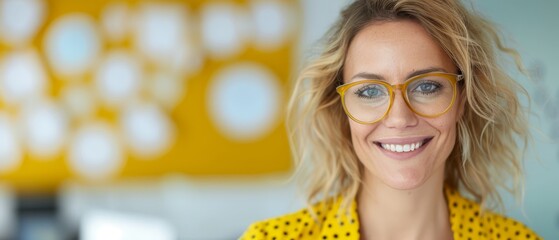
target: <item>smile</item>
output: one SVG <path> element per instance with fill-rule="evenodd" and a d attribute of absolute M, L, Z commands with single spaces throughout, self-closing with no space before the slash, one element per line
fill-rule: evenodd
<path fill-rule="evenodd" d="M 412 152 L 417 150 L 426 143 L 430 141 L 433 138 L 425 138 L 427 139 L 418 140 L 414 142 L 404 143 L 390 143 L 376 142 L 376 144 L 385 150 L 397 153 Z"/>
<path fill-rule="evenodd" d="M 413 151 L 423 145 L 423 142 L 419 142 L 415 143 L 402 145 L 394 144 L 381 144 L 382 148 L 394 152 L 408 152 Z"/>

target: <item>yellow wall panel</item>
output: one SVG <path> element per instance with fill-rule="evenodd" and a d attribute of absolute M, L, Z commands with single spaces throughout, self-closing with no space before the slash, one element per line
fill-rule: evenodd
<path fill-rule="evenodd" d="M 0 38 L 0 87 L 0 131 L 5 137 L 0 140 L 0 179 L 22 191 L 51 190 L 68 179 L 90 182 L 104 182 L 135 177 L 154 177 L 174 173 L 202 176 L 227 175 L 247 175 L 289 171 L 292 166 L 283 119 L 298 32 L 299 4 L 295 1 L 112 1 L 37 0 L 28 5 L 15 6 L 1 2 L 0 9 L 7 17 L 1 17 Z M 34 12 L 39 23 L 28 37 L 16 41 L 17 32 L 10 32 L 9 26 L 24 28 L 8 16 L 27 16 Z M 113 21 L 109 27 L 123 30 L 113 37 L 104 23 L 112 12 Z M 77 16 L 66 22 L 66 29 L 55 34 L 53 29 L 67 16 Z M 219 51 L 211 48 L 211 41 L 217 42 Z M 67 27 L 81 21 L 83 27 Z M 216 6 L 212 11 L 219 13 L 211 15 L 208 6 Z M 227 48 L 227 39 L 235 46 Z"/>

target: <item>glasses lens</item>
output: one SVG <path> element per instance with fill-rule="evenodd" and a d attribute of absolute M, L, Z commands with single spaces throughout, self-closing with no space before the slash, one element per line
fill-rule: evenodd
<path fill-rule="evenodd" d="M 443 113 L 451 106 L 453 99 L 455 90 L 450 80 L 444 76 L 438 75 L 427 75 L 417 79 L 415 79 L 407 85 L 407 96 L 410 106 L 418 113 L 425 116 L 434 116 Z"/>
<path fill-rule="evenodd" d="M 388 89 L 384 85 L 376 83 L 372 83 L 363 83 L 355 85 L 346 90 L 344 102 L 348 113 L 354 118 L 363 122 L 373 122 L 382 118 L 389 107 L 390 101 L 390 94 Z"/>

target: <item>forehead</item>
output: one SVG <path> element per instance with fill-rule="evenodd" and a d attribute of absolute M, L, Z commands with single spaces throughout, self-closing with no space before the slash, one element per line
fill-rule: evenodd
<path fill-rule="evenodd" d="M 449 72 L 454 72 L 455 68 L 451 60 L 438 43 L 419 23 L 411 20 L 398 20 L 396 21 L 385 21 L 372 23 L 363 28 L 354 38 L 351 43 L 348 50 L 344 67 L 344 82 L 349 82 L 361 79 L 352 79 L 352 77 L 362 72 L 373 73 L 381 76 L 387 79 L 400 81 L 410 73 L 418 70 L 434 68 L 439 68 Z"/>

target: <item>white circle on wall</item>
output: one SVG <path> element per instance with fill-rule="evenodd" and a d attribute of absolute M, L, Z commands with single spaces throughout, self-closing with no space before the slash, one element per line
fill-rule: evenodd
<path fill-rule="evenodd" d="M 149 85 L 147 89 L 152 98 L 169 110 L 173 109 L 183 98 L 185 94 L 186 90 L 185 81 L 184 79 L 176 75 L 164 72 L 157 72 L 150 77 Z"/>
<path fill-rule="evenodd" d="M 249 36 L 249 31 L 246 16 L 242 9 L 236 5 L 231 3 L 211 3 L 205 5 L 202 10 L 201 15 L 202 42 L 204 47 L 211 57 L 218 59 L 224 59 L 235 55 L 239 53 L 243 50 L 246 40 Z"/>
<path fill-rule="evenodd" d="M 113 51 L 108 54 L 101 62 L 95 74 L 95 83 L 96 93 L 107 106 L 117 107 L 138 96 L 142 85 L 142 79 L 143 75 L 141 62 L 138 58 L 124 51 Z"/>
<path fill-rule="evenodd" d="M 85 14 L 77 13 L 73 13 L 61 17 L 55 20 L 47 30 L 44 45 L 46 55 L 54 71 L 58 74 L 66 76 L 79 75 L 90 69 L 95 62 L 100 52 L 101 46 L 101 39 L 97 29 L 95 20 L 91 17 Z"/>
<path fill-rule="evenodd" d="M 6 42 L 13 45 L 20 45 L 20 46 L 28 44 L 37 32 L 37 31 L 44 21 L 45 13 L 45 3 L 40 0 L 4 0 L 0 2 L 0 38 Z"/>
<path fill-rule="evenodd" d="M 221 133 L 232 139 L 242 141 L 249 141 L 257 139 L 266 134 L 274 127 L 278 121 L 282 95 L 282 91 L 277 78 L 268 70 L 263 66 L 251 63 L 243 63 L 234 65 L 220 71 L 213 79 L 207 93 L 207 102 L 211 118 Z"/>
<path fill-rule="evenodd" d="M 100 122 L 83 125 L 79 128 L 72 140 L 70 145 L 68 158 L 72 169 L 80 175 L 90 179 L 96 180 L 105 179 L 115 175 L 121 168 L 124 163 L 122 148 L 118 136 L 109 124 Z"/>
<path fill-rule="evenodd" d="M 147 3 L 140 6 L 135 19 L 135 44 L 142 54 L 146 56 L 154 62 L 164 65 L 170 62 L 176 54 L 176 50 L 179 46 L 190 43 L 186 37 L 191 31 L 190 26 L 190 20 L 188 17 L 188 11 L 184 5 L 176 4 L 163 4 Z"/>
<path fill-rule="evenodd" d="M 274 0 L 253 0 L 251 6 L 251 21 L 253 28 L 253 36 L 257 47 L 266 50 L 274 49 L 281 46 L 293 32 L 296 16 L 291 6 L 286 2 Z"/>
<path fill-rule="evenodd" d="M 21 51 L 23 52 L 12 53 L 4 56 L 3 60 L 0 64 L 0 94 L 2 99 L 9 104 L 19 104 L 29 99 L 45 95 L 48 83 L 47 76 L 44 68 L 37 53 L 32 50 Z"/>
<path fill-rule="evenodd" d="M 67 84 L 62 87 L 61 93 L 61 97 L 65 108 L 70 115 L 75 118 L 80 119 L 86 119 L 91 117 L 95 113 L 97 105 L 95 99 L 92 89 L 86 85 L 78 84 Z"/>
<path fill-rule="evenodd" d="M 132 13 L 129 7 L 126 3 L 111 3 L 104 8 L 101 14 L 101 20 L 103 29 L 106 37 L 111 41 L 118 42 L 123 41 L 129 32 L 131 25 L 132 17 Z"/>
<path fill-rule="evenodd" d="M 19 166 L 22 160 L 23 153 L 22 148 L 20 144 L 20 138 L 16 129 L 17 129 L 11 117 L 7 114 L 3 112 L 0 112 L 0 172 L 5 172 L 13 170 Z"/>
<path fill-rule="evenodd" d="M 124 109 L 120 119 L 120 123 L 124 138 L 128 146 L 136 156 L 145 159 L 151 159 L 159 156 L 169 149 L 174 141 L 174 133 L 173 124 L 165 112 L 156 105 L 152 103 L 139 103 L 133 104 Z"/>
<path fill-rule="evenodd" d="M 30 153 L 41 158 L 49 158 L 54 156 L 59 153 L 65 145 L 67 138 L 69 125 L 69 121 L 62 108 L 62 107 L 49 100 L 37 100 L 28 103 L 23 108 L 20 117 L 19 125 L 21 124 L 24 142 L 29 149 Z"/>

